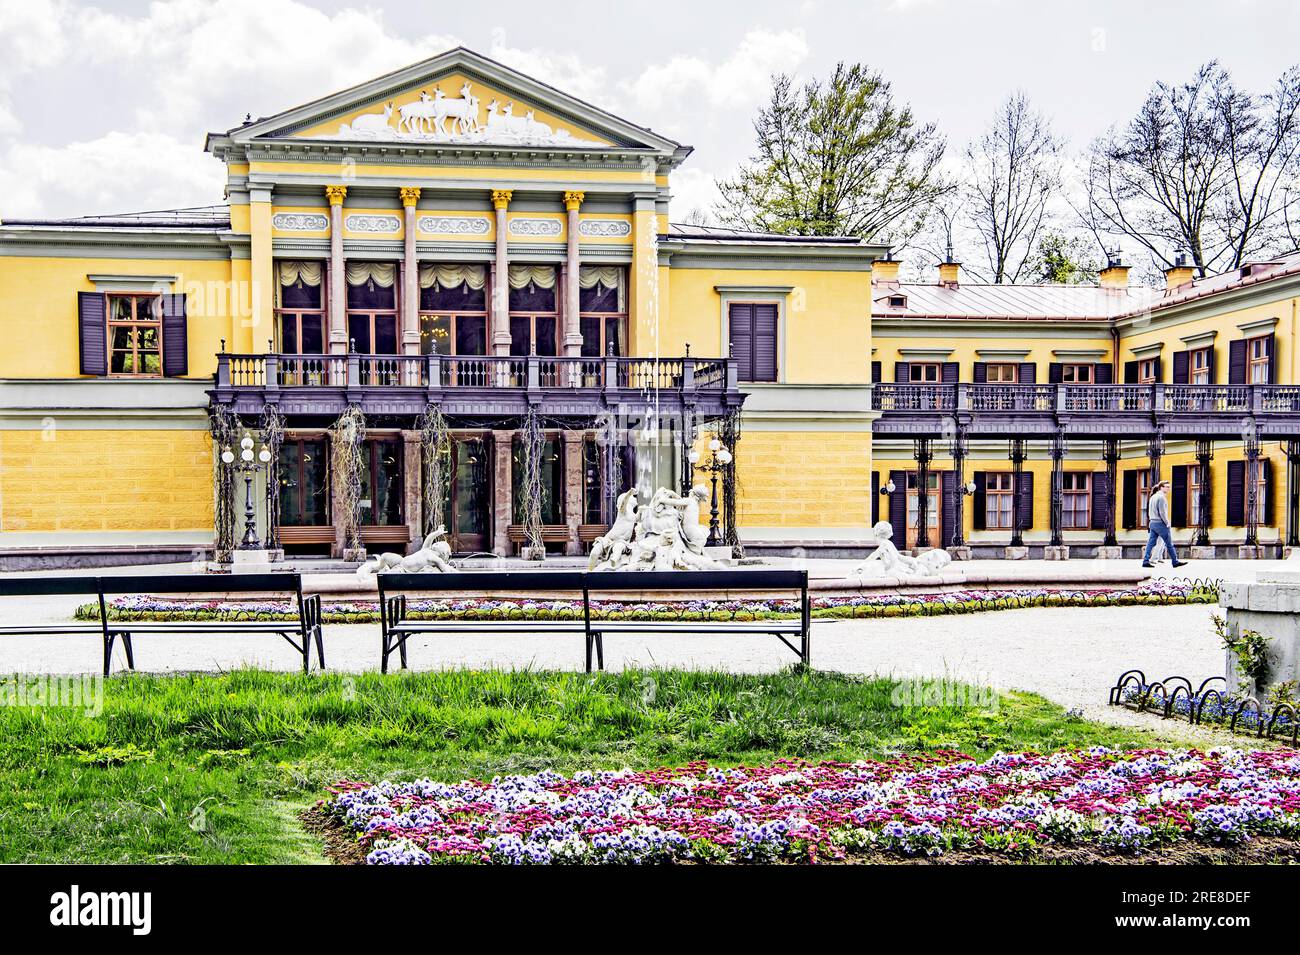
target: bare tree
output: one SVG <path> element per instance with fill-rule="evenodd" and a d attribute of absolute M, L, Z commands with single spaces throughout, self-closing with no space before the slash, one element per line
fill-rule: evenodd
<path fill-rule="evenodd" d="M 1010 96 L 999 108 L 995 118 L 982 137 L 967 148 L 966 218 L 983 245 L 989 282 L 999 284 L 1019 281 L 1033 255 L 1038 237 L 1051 217 L 1051 203 L 1060 186 L 1059 167 L 1059 143 L 1042 113 L 1033 109 L 1026 95 L 1021 92 Z"/>
<path fill-rule="evenodd" d="M 895 105 L 889 82 L 864 66 L 839 63 L 828 81 L 813 80 L 796 89 L 790 76 L 776 75 L 768 104 L 761 109 L 755 122 L 756 154 L 732 179 L 717 183 L 723 197 L 717 211 L 725 223 L 745 228 L 799 235 L 848 235 L 904 241 L 920 227 L 930 203 L 949 189 L 938 170 L 946 144 L 933 125 L 919 125 L 908 107 Z"/>
<path fill-rule="evenodd" d="M 1103 242 L 1127 237 L 1148 250 L 1156 267 L 1171 265 L 1175 251 L 1186 250 L 1199 274 L 1236 268 L 1252 256 L 1286 250 L 1294 245 L 1295 234 L 1288 235 L 1288 224 L 1294 225 L 1300 197 L 1300 68 L 1289 68 L 1268 93 L 1254 96 L 1236 88 L 1228 72 L 1213 60 L 1201 67 L 1191 81 L 1178 87 L 1158 82 L 1137 114 L 1123 129 L 1110 131 L 1091 146 L 1085 183 L 1084 224 Z"/>

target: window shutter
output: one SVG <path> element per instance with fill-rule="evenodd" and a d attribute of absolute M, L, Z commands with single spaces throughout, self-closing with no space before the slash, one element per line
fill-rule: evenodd
<path fill-rule="evenodd" d="M 880 495 L 879 491 L 880 487 L 880 472 L 873 470 L 871 473 L 871 522 L 873 526 L 879 521 Z"/>
<path fill-rule="evenodd" d="M 1262 470 L 1263 496 L 1263 501 L 1260 509 L 1261 517 L 1260 523 L 1265 526 L 1273 527 L 1274 519 L 1274 499 L 1272 473 L 1272 462 L 1267 459 L 1261 459 L 1260 466 Z"/>
<path fill-rule="evenodd" d="M 1137 527 L 1137 480 L 1138 472 L 1134 470 L 1123 471 L 1122 516 L 1122 527 L 1127 530 Z"/>
<path fill-rule="evenodd" d="M 1020 530 L 1025 531 L 1031 530 L 1033 526 L 1033 492 L 1034 476 L 1032 472 L 1023 471 L 1016 486 L 1017 505 L 1019 516 Z"/>
<path fill-rule="evenodd" d="M 1036 384 L 1036 364 L 1031 362 L 1019 363 L 1018 378 L 1018 384 Z"/>
<path fill-rule="evenodd" d="M 946 362 L 941 364 L 941 382 L 944 384 L 956 384 L 959 380 L 959 363 L 953 362 Z"/>
<path fill-rule="evenodd" d="M 1091 476 L 1091 527 L 1095 530 L 1103 530 L 1107 529 L 1108 517 L 1109 475 L 1105 472 L 1094 472 Z"/>
<path fill-rule="evenodd" d="M 890 471 L 890 480 L 895 484 L 895 491 L 889 495 L 889 521 L 893 528 L 895 545 L 900 549 L 904 549 L 906 542 L 906 471 Z"/>
<path fill-rule="evenodd" d="M 1277 382 L 1276 367 L 1276 334 L 1270 333 L 1265 340 L 1265 351 L 1268 357 L 1268 383 L 1273 384 Z"/>
<path fill-rule="evenodd" d="M 1171 526 L 1180 528 L 1188 526 L 1187 514 L 1188 494 L 1188 470 L 1186 465 L 1177 465 L 1172 468 L 1170 510 Z"/>
<path fill-rule="evenodd" d="M 1208 362 L 1207 371 L 1208 369 L 1208 384 L 1217 384 L 1217 349 L 1210 347 L 1207 354 Z"/>
<path fill-rule="evenodd" d="M 80 374 L 102 376 L 107 374 L 107 347 L 106 302 L 105 296 L 101 293 L 79 292 L 78 297 L 80 353 Z"/>
<path fill-rule="evenodd" d="M 1228 385 L 1243 385 L 1247 383 L 1247 341 L 1238 339 L 1229 342 Z"/>
<path fill-rule="evenodd" d="M 1244 526 L 1246 522 L 1245 515 L 1245 473 L 1246 465 L 1244 461 L 1231 461 L 1227 463 L 1226 502 L 1227 508 L 1226 523 L 1230 526 Z"/>
<path fill-rule="evenodd" d="M 939 539 L 941 547 L 950 546 L 956 529 L 956 490 L 955 473 L 951 471 L 945 471 L 940 474 L 941 496 L 940 519 L 940 535 Z"/>
<path fill-rule="evenodd" d="M 735 361 L 738 371 L 738 379 L 744 381 L 752 381 L 754 372 L 753 347 L 753 306 L 744 304 L 732 304 L 729 309 L 730 340 L 731 358 Z"/>
<path fill-rule="evenodd" d="M 1172 374 L 1172 384 L 1190 384 L 1190 354 L 1187 350 L 1173 353 Z"/>
<path fill-rule="evenodd" d="M 1061 363 L 1049 363 L 1049 383 L 1057 384 L 1062 382 L 1063 378 L 1063 367 Z"/>
<path fill-rule="evenodd" d="M 894 381 L 897 383 L 907 383 L 910 379 L 910 363 L 906 362 L 895 362 L 895 374 Z"/>
<path fill-rule="evenodd" d="M 983 362 L 974 362 L 972 368 L 972 383 L 981 384 L 987 383 L 987 363 Z"/>
<path fill-rule="evenodd" d="M 773 382 L 777 381 L 778 310 L 776 304 L 760 304 L 753 307 L 753 381 Z"/>
<path fill-rule="evenodd" d="M 162 332 L 163 374 L 167 377 L 180 377 L 188 374 L 187 314 L 187 300 L 185 294 L 164 294 L 162 298 Z"/>
<path fill-rule="evenodd" d="M 880 383 L 882 380 L 882 363 L 879 361 L 871 361 L 871 383 Z"/>
<path fill-rule="evenodd" d="M 1139 361 L 1129 361 L 1124 363 L 1124 384 L 1134 384 L 1138 383 L 1139 377 Z"/>
<path fill-rule="evenodd" d="M 1113 384 L 1113 366 L 1108 363 L 1097 363 L 1093 365 L 1094 382 L 1097 384 Z"/>
<path fill-rule="evenodd" d="M 1157 383 L 1163 383 L 1163 360 L 1160 356 L 1153 360 L 1154 381 Z"/>
<path fill-rule="evenodd" d="M 973 529 L 983 531 L 986 527 L 986 472 L 974 472 L 973 481 L 976 490 L 972 496 L 974 510 L 973 515 Z"/>

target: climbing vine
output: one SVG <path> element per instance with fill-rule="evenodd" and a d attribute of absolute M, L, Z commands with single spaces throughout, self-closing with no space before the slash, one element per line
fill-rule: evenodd
<path fill-rule="evenodd" d="M 235 500 L 233 467 L 221 461 L 222 452 L 228 448 L 233 450 L 238 443 L 239 420 L 224 406 L 219 405 L 211 411 L 209 421 L 213 447 L 214 524 L 215 528 L 214 559 L 218 562 L 228 562 L 232 560 L 235 540 Z"/>
<path fill-rule="evenodd" d="M 449 428 L 439 405 L 428 405 L 417 422 L 421 440 L 424 513 L 424 532 L 427 536 L 442 524 L 450 492 L 448 469 L 451 440 Z"/>
<path fill-rule="evenodd" d="M 1259 631 L 1238 628 L 1230 625 L 1223 617 L 1215 614 L 1212 618 L 1214 628 L 1224 647 L 1231 655 L 1237 672 L 1252 681 L 1255 691 L 1259 690 L 1266 684 L 1269 674 L 1269 666 L 1267 658 L 1268 641 Z"/>
<path fill-rule="evenodd" d="M 360 537 L 361 501 L 363 496 L 362 477 L 364 466 L 364 444 L 366 433 L 366 418 L 358 405 L 351 405 L 337 420 L 331 429 L 332 469 L 335 500 L 339 509 L 338 519 L 342 528 L 346 549 L 359 550 L 363 546 Z"/>
<path fill-rule="evenodd" d="M 262 420 L 263 440 L 271 455 L 266 470 L 267 539 L 266 546 L 271 549 L 278 549 L 280 545 L 279 535 L 280 519 L 279 496 L 280 492 L 279 453 L 285 430 L 285 421 L 277 406 L 267 403 L 263 407 Z"/>
<path fill-rule="evenodd" d="M 521 489 L 522 500 L 520 509 L 525 537 L 531 553 L 539 559 L 543 559 L 544 551 L 541 514 L 542 506 L 542 460 L 545 450 L 545 438 L 540 419 L 535 409 L 530 407 L 524 419 L 520 434 L 524 479 Z"/>
<path fill-rule="evenodd" d="M 744 557 L 744 548 L 737 531 L 737 503 L 740 491 L 737 462 L 738 454 L 738 444 L 741 437 L 740 410 L 733 410 L 720 420 L 717 427 L 717 435 L 722 444 L 732 452 L 732 458 L 723 471 L 722 518 L 725 545 L 730 546 L 734 558 Z"/>

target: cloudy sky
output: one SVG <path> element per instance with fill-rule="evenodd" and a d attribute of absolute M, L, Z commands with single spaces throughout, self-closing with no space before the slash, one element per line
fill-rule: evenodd
<path fill-rule="evenodd" d="M 100 0 L 0 0 L 0 217 L 76 215 L 200 205 L 221 200 L 222 167 L 201 151 L 205 131 L 231 128 L 247 114 L 268 115 L 462 43 L 632 120 L 695 146 L 697 152 L 675 178 L 674 216 L 711 203 L 714 177 L 727 174 L 751 149 L 751 121 L 774 71 L 818 76 L 839 60 L 862 60 L 881 70 L 922 119 L 936 122 L 956 147 L 978 133 L 999 102 L 1021 87 L 1076 147 L 1132 113 L 1154 80 L 1181 80 L 1207 58 L 1222 59 L 1243 86 L 1262 90 L 1300 56 L 1300 2 L 1280 0 L 1077 2 L 1030 0 L 690 0 L 569 0 L 551 5 L 495 0 L 461 3 L 408 0 L 367 4 L 337 0 Z"/>

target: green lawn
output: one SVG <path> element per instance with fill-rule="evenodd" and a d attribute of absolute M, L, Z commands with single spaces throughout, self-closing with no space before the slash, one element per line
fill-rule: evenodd
<path fill-rule="evenodd" d="M 452 672 L 302 676 L 245 670 L 217 676 L 122 676 L 106 681 L 104 713 L 94 717 L 72 709 L 0 707 L 0 862 L 324 862 L 321 843 L 301 827 L 296 816 L 338 778 L 407 778 L 426 775 L 448 780 L 542 769 L 641 768 L 706 759 L 719 764 L 752 763 L 783 757 L 851 759 L 946 748 L 984 756 L 1001 751 L 1101 744 L 1124 747 L 1155 745 L 1153 735 L 1086 722 L 1031 694 L 1005 695 L 996 710 L 894 707 L 891 682 L 793 670 L 766 676 L 674 671 L 641 671 L 592 675 L 552 672 Z"/>

